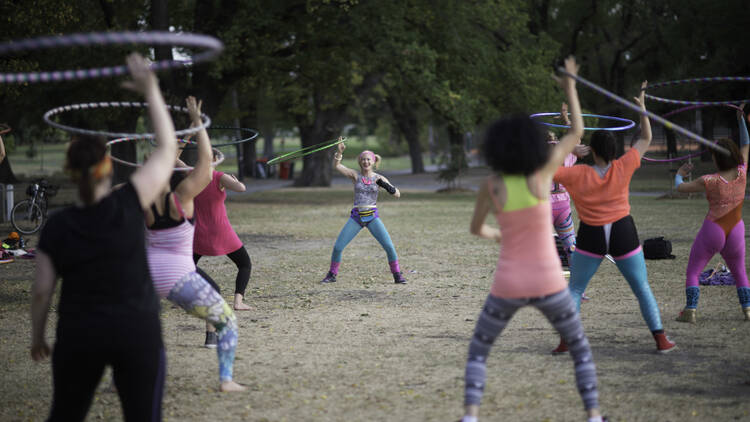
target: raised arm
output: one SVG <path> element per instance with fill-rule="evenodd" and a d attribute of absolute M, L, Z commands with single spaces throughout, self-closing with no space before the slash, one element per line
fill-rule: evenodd
<path fill-rule="evenodd" d="M 6 152 L 3 140 L 1 135 L 0 138 L 0 163 L 3 161 L 6 156 Z"/>
<path fill-rule="evenodd" d="M 652 134 L 650 122 L 648 117 L 645 113 L 640 116 L 640 124 L 641 132 L 640 137 L 636 142 L 633 147 L 638 150 L 639 156 L 642 157 L 649 148 L 652 138 Z M 643 111 L 646 111 L 645 98 L 645 92 L 647 85 L 647 81 L 643 81 L 641 87 L 640 95 L 633 100 L 640 106 Z"/>
<path fill-rule="evenodd" d="M 580 105 L 576 88 L 576 82 L 574 78 L 566 75 L 562 75 L 555 78 L 565 94 L 570 112 L 570 129 L 560 140 L 560 141 L 552 150 L 550 158 L 541 171 L 542 175 L 546 178 L 551 178 L 555 171 L 563 164 L 566 157 L 574 150 L 575 146 L 579 144 L 583 134 L 583 123 Z M 565 70 L 572 75 L 577 75 L 579 67 L 576 62 L 574 56 L 569 56 L 565 61 Z"/>
<path fill-rule="evenodd" d="M 745 103 L 740 104 L 740 110 L 737 111 L 737 115 L 739 127 L 740 145 L 740 150 L 743 161 L 747 166 L 748 163 L 748 154 L 750 150 L 750 136 L 747 128 L 746 119 L 750 122 L 750 115 L 745 116 L 744 111 Z"/>
<path fill-rule="evenodd" d="M 198 157 L 193 170 L 188 173 L 187 177 L 180 182 L 176 189 L 176 191 L 181 201 L 190 201 L 202 191 L 212 181 L 212 171 L 211 164 L 213 157 L 209 138 L 206 130 L 202 129 L 197 134 L 197 147 Z M 191 96 L 186 99 L 187 106 L 191 120 L 192 125 L 201 125 L 201 102 L 197 101 L 194 97 Z"/>
<path fill-rule="evenodd" d="M 155 138 L 157 146 L 143 166 L 136 170 L 130 178 L 138 195 L 141 206 L 145 211 L 158 195 L 171 176 L 177 148 L 173 123 L 165 104 L 158 85 L 158 81 L 143 57 L 135 52 L 127 57 L 127 63 L 133 80 L 128 82 L 123 85 L 144 95 L 149 106 L 148 110 L 155 133 Z"/>
<path fill-rule="evenodd" d="M 340 173 L 354 181 L 356 180 L 357 175 L 356 171 L 350 169 L 342 164 L 341 165 L 341 161 L 343 157 L 343 153 L 346 147 L 345 143 L 342 142 L 338 144 L 338 150 L 334 155 L 334 159 L 333 163 L 336 170 Z"/>
<path fill-rule="evenodd" d="M 223 189 L 227 189 L 231 191 L 238 192 L 246 192 L 246 186 L 241 182 L 233 175 L 224 173 L 220 179 L 220 184 Z"/>
<path fill-rule="evenodd" d="M 473 216 L 470 225 L 470 233 L 479 237 L 500 242 L 502 238 L 500 230 L 490 226 L 485 223 L 487 215 L 488 215 L 491 209 L 491 199 L 489 193 L 489 181 L 485 180 L 480 186 L 476 202 Z"/>
<path fill-rule="evenodd" d="M 38 361 L 48 357 L 50 353 L 50 348 L 45 339 L 45 333 L 51 299 L 55 289 L 56 281 L 57 276 L 51 259 L 47 254 L 39 249 L 36 254 L 36 265 L 35 280 L 32 287 L 31 317 L 32 323 L 31 356 L 33 360 Z"/>

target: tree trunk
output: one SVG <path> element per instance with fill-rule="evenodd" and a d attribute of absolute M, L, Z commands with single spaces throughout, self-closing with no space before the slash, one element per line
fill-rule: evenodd
<path fill-rule="evenodd" d="M 411 161 L 412 174 L 417 174 L 425 172 L 422 154 L 422 148 L 419 141 L 419 134 L 418 119 L 415 111 L 417 106 L 414 104 L 406 104 L 389 95 L 387 100 L 392 112 L 392 116 L 397 126 L 399 131 L 406 139 L 409 149 L 409 153 Z"/>
<path fill-rule="evenodd" d="M 674 131 L 667 128 L 664 129 L 666 138 L 667 150 L 667 154 L 668 158 L 672 158 L 676 157 L 677 153 L 676 137 Z"/>
<path fill-rule="evenodd" d="M 715 119 L 713 114 L 702 111 L 704 110 L 699 110 L 700 114 L 699 113 L 701 124 L 701 134 L 704 138 L 709 140 L 713 139 L 713 135 L 714 125 Z M 701 154 L 701 162 L 708 162 L 712 160 L 711 154 Z M 704 144 L 701 144 L 701 151 L 708 149 Z"/>
<path fill-rule="evenodd" d="M 305 156 L 303 159 L 303 169 L 301 175 L 295 180 L 294 185 L 306 187 L 311 186 L 330 186 L 332 178 L 332 156 L 335 151 L 331 148 L 320 152 Z M 305 147 L 321 143 L 331 139 L 335 136 L 336 132 L 332 130 L 326 125 L 299 125 L 299 129 L 302 146 Z"/>

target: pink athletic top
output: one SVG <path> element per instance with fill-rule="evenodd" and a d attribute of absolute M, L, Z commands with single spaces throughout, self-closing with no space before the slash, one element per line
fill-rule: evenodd
<path fill-rule="evenodd" d="M 551 185 L 550 193 L 550 202 L 553 203 L 565 201 L 570 201 L 570 197 L 564 185 L 560 183 L 556 183 L 553 181 Z M 571 167 L 577 162 L 577 158 L 574 154 L 570 153 L 564 160 L 563 167 Z"/>
<path fill-rule="evenodd" d="M 146 247 L 148 263 L 151 275 L 157 295 L 161 298 L 167 297 L 173 286 L 185 275 L 196 271 L 192 254 L 193 250 L 192 243 L 194 232 L 194 226 L 185 217 L 177 197 L 173 193 L 174 203 L 183 219 L 182 223 L 176 227 L 154 230 L 146 228 Z M 165 214 L 170 212 L 166 209 Z"/>
<path fill-rule="evenodd" d="M 709 203 L 709 211 L 706 218 L 720 225 L 724 230 L 727 235 L 742 218 L 742 207 L 744 199 L 746 186 L 746 176 L 747 164 L 742 164 L 737 167 L 738 175 L 734 180 L 728 181 L 717 173 L 702 176 L 706 192 L 706 197 Z"/>
<path fill-rule="evenodd" d="M 224 172 L 214 171 L 212 181 L 199 195 L 194 198 L 195 233 L 193 249 L 196 254 L 207 256 L 217 256 L 226 255 L 239 249 L 243 244 L 229 222 L 224 202 L 227 196 L 225 191 L 221 189 L 220 180 Z"/>
<path fill-rule="evenodd" d="M 502 232 L 502 240 L 499 257 L 490 294 L 496 297 L 507 298 L 530 298 L 544 296 L 559 292 L 567 288 L 567 283 L 563 277 L 561 263 L 553 239 L 551 220 L 551 207 L 549 201 L 540 200 L 538 205 L 506 212 L 502 209 L 493 193 L 493 176 L 489 178 L 490 195 L 498 211 L 496 218 Z"/>

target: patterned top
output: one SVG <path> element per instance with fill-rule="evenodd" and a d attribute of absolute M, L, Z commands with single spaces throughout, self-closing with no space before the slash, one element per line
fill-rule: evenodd
<path fill-rule="evenodd" d="M 706 197 L 709 203 L 709 210 L 707 218 L 712 221 L 717 222 L 730 214 L 732 214 L 728 223 L 733 227 L 741 218 L 741 208 L 744 200 L 746 184 L 746 176 L 747 164 L 742 164 L 737 167 L 737 176 L 733 181 L 728 181 L 717 173 L 702 176 L 706 192 Z"/>
<path fill-rule="evenodd" d="M 564 185 L 560 183 L 556 183 L 553 181 L 551 185 L 550 193 L 550 202 L 554 203 L 564 201 L 569 201 L 570 199 L 569 195 Z M 570 153 L 564 160 L 563 167 L 571 167 L 577 162 L 577 158 L 574 154 Z"/>
<path fill-rule="evenodd" d="M 221 189 L 220 180 L 224 173 L 214 170 L 211 183 L 194 199 L 194 214 L 196 221 L 195 233 L 193 249 L 196 254 L 207 256 L 219 256 L 228 254 L 239 249 L 243 244 L 229 222 L 225 206 L 226 192 Z"/>
<path fill-rule="evenodd" d="M 557 293 L 567 288 L 567 283 L 563 277 L 561 264 L 553 239 L 552 226 L 549 222 L 552 214 L 550 202 L 536 199 L 536 205 L 510 210 L 500 206 L 494 194 L 493 178 L 489 178 L 490 195 L 498 211 L 496 217 L 503 236 L 501 249 L 490 294 L 496 297 L 509 298 L 533 298 Z M 503 175 L 508 198 L 531 195 L 524 176 Z M 523 183 L 512 183 L 513 178 L 521 179 Z"/>
<path fill-rule="evenodd" d="M 630 181 L 636 169 L 640 167 L 640 156 L 637 149 L 632 148 L 621 157 L 610 162 L 610 167 L 602 177 L 593 166 L 579 165 L 571 167 L 562 167 L 557 170 L 553 179 L 556 182 L 565 184 L 567 190 L 575 203 L 575 207 L 581 221 L 592 226 L 603 226 L 621 219 L 629 215 L 630 208 L 629 199 L 629 189 Z"/>
<path fill-rule="evenodd" d="M 354 184 L 354 206 L 376 206 L 379 188 L 376 183 L 379 177 L 377 174 L 373 173 L 373 177 L 367 178 L 358 173 L 357 174 L 357 178 Z"/>
<path fill-rule="evenodd" d="M 176 208 L 182 217 L 182 222 L 177 226 L 158 230 L 146 229 L 147 255 L 148 263 L 156 292 L 160 298 L 165 298 L 176 282 L 187 274 L 197 271 L 193 259 L 193 252 L 192 241 L 194 234 L 194 226 L 185 218 L 177 196 L 172 194 Z M 164 213 L 168 216 L 169 210 L 165 208 Z"/>

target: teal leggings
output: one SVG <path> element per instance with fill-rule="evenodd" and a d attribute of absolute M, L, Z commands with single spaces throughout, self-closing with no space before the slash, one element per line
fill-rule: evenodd
<path fill-rule="evenodd" d="M 367 228 L 387 253 L 388 261 L 393 262 L 399 260 L 395 248 L 387 230 L 379 218 L 375 218 L 367 223 Z M 331 261 L 336 263 L 340 263 L 342 259 L 342 253 L 344 249 L 359 232 L 362 228 L 360 224 L 349 218 L 340 233 L 335 243 L 332 254 Z"/>
<path fill-rule="evenodd" d="M 651 331 L 657 331 L 663 328 L 657 303 L 648 283 L 647 272 L 643 252 L 641 251 L 636 254 L 624 259 L 616 260 L 616 265 L 627 281 L 631 289 L 638 299 L 642 315 Z M 600 264 L 603 258 L 594 257 L 574 251 L 572 257 L 569 289 L 579 311 L 580 310 L 581 296 Z"/>

